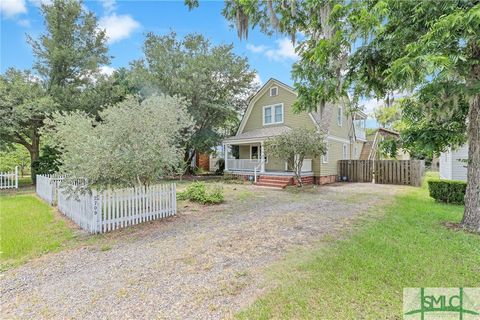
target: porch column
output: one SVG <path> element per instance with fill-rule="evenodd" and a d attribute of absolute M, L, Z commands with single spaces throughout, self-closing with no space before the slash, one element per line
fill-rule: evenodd
<path fill-rule="evenodd" d="M 224 150 L 224 171 L 228 171 L 228 144 L 223 144 Z"/>
<path fill-rule="evenodd" d="M 264 147 L 264 143 L 262 140 L 261 145 L 260 151 L 261 167 L 261 173 L 264 173 L 265 171 L 265 160 Z"/>

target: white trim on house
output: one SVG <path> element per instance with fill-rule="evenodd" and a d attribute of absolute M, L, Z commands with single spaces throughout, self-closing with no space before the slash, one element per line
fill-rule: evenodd
<path fill-rule="evenodd" d="M 271 87 L 270 86 L 273 82 L 277 87 L 281 88 L 280 87 L 293 94 L 298 97 L 298 95 L 292 88 L 285 84 L 275 79 L 271 78 L 266 82 L 258 92 L 254 94 L 249 103 L 246 111 L 242 119 L 239 127 L 236 134 L 238 135 L 242 133 L 248 120 L 250 116 L 251 111 L 253 108 L 257 100 L 266 93 L 266 90 Z"/>
<path fill-rule="evenodd" d="M 351 143 L 350 140 L 335 136 L 331 135 L 327 135 L 326 139 L 329 140 L 345 143 L 349 144 Z"/>
<path fill-rule="evenodd" d="M 343 126 L 343 107 L 340 105 L 338 105 L 337 114 L 336 119 L 337 117 L 337 125 L 341 127 Z"/>
<path fill-rule="evenodd" d="M 342 146 L 342 156 L 343 160 L 347 160 L 348 158 L 348 147 L 346 143 L 345 142 Z"/>
<path fill-rule="evenodd" d="M 276 104 L 264 106 L 262 108 L 262 120 L 263 126 L 273 125 L 280 124 L 284 123 L 284 104 L 282 103 L 278 103 Z M 281 116 L 281 121 L 277 122 L 276 121 L 276 112 L 275 114 L 276 108 L 277 106 L 281 106 L 282 113 Z M 271 118 L 271 122 L 267 123 L 265 121 L 265 111 L 266 109 L 270 109 L 271 111 L 271 115 L 270 113 Z"/>
<path fill-rule="evenodd" d="M 327 149 L 325 154 L 321 156 L 322 160 L 322 163 L 327 164 L 329 160 L 329 150 L 331 145 L 327 141 L 326 149 Z"/>
<path fill-rule="evenodd" d="M 278 87 L 276 86 L 271 86 L 269 90 L 269 93 L 270 97 L 277 96 L 278 94 Z M 275 89 L 275 94 L 272 94 L 273 89 Z"/>

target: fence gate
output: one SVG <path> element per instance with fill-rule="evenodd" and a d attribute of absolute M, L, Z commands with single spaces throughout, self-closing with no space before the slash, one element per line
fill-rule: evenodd
<path fill-rule="evenodd" d="M 375 183 L 382 184 L 397 184 L 404 185 L 421 186 L 423 174 L 425 169 L 424 160 L 376 160 L 375 163 L 374 173 L 375 177 Z"/>
<path fill-rule="evenodd" d="M 339 175 L 341 180 L 345 179 L 349 182 L 372 182 L 373 176 L 373 171 L 374 167 L 373 165 L 373 161 L 369 160 L 338 160 L 339 170 Z"/>
<path fill-rule="evenodd" d="M 340 160 L 338 163 L 338 171 L 341 180 L 345 180 L 349 182 L 371 182 L 373 181 L 378 184 L 394 184 L 420 186 L 422 182 L 422 178 L 425 170 L 424 160 Z"/>

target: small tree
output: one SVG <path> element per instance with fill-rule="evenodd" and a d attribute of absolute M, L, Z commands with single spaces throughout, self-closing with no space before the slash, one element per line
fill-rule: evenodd
<path fill-rule="evenodd" d="M 51 143 L 62 151 L 60 171 L 68 175 L 71 179 L 84 178 L 88 179 L 89 185 L 93 185 L 100 189 L 109 187 L 142 185 L 146 186 L 168 175 L 175 174 L 182 170 L 184 149 L 182 147 L 184 140 L 189 138 L 189 132 L 192 122 L 187 113 L 184 99 L 162 96 L 153 96 L 140 103 L 136 98 L 130 96 L 124 101 L 106 109 L 99 114 L 101 121 L 97 121 L 93 118 L 80 111 L 64 115 L 58 113 L 54 114 L 52 120 L 46 121 L 47 128 L 45 132 Z"/>
<path fill-rule="evenodd" d="M 289 167 L 293 169 L 298 186 L 302 186 L 302 182 L 301 171 L 304 159 L 307 155 L 316 156 L 325 154 L 326 150 L 326 144 L 324 141 L 324 135 L 317 131 L 301 128 L 297 129 L 293 129 L 281 135 L 268 139 L 265 143 L 265 152 L 269 155 L 286 161 Z"/>

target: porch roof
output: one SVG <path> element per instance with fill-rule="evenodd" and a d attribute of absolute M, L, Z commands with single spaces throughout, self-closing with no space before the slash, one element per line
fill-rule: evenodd
<path fill-rule="evenodd" d="M 262 141 L 268 138 L 280 135 L 291 130 L 291 128 L 287 126 L 273 126 L 264 128 L 256 129 L 246 132 L 224 139 L 223 142 L 229 144 L 237 142 L 243 143 L 250 142 L 255 142 Z"/>

